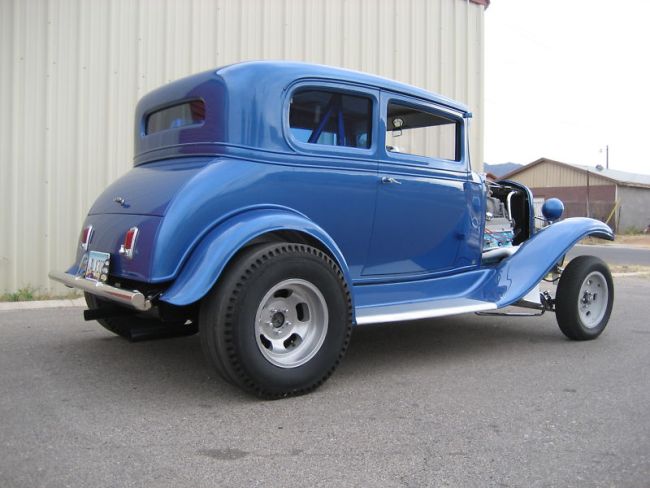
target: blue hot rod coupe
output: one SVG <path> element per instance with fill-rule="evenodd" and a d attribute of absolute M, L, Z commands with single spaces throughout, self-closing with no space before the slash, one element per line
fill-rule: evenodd
<path fill-rule="evenodd" d="M 88 307 L 84 317 L 129 340 L 198 333 L 207 359 L 226 380 L 262 397 L 270 398 L 311 391 L 325 381 L 343 358 L 354 325 L 407 321 L 471 312 L 490 313 L 511 305 L 529 308 L 528 315 L 554 311 L 561 331 L 572 340 L 595 339 L 608 324 L 614 296 L 612 277 L 606 264 L 591 255 L 574 259 L 563 269 L 564 255 L 579 240 L 589 235 L 612 240 L 610 227 L 589 218 L 561 219 L 562 202 L 548 199 L 543 209 L 544 225 L 537 229 L 530 190 L 513 181 L 488 182 L 471 169 L 468 142 L 469 110 L 462 104 L 417 88 L 375 76 L 323 66 L 283 62 L 248 62 L 227 66 L 173 82 L 142 97 L 136 109 L 134 168 L 109 186 L 96 200 L 83 224 L 75 262 L 66 272 L 51 271 L 50 278 L 84 291 Z M 555 296 L 539 286 L 544 279 L 558 284 Z"/>

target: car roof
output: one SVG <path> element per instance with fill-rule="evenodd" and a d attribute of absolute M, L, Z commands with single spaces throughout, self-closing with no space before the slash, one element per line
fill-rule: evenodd
<path fill-rule="evenodd" d="M 247 80 L 253 79 L 258 83 L 262 85 L 268 82 L 277 82 L 280 76 L 288 83 L 302 79 L 320 79 L 332 81 L 340 81 L 372 87 L 413 96 L 434 102 L 467 114 L 469 110 L 467 106 L 449 98 L 411 85 L 375 75 L 347 69 L 309 63 L 286 61 L 247 61 L 225 66 L 217 69 L 216 74 L 222 77 L 227 83 L 231 81 L 236 84 L 238 79 L 243 78 Z"/>

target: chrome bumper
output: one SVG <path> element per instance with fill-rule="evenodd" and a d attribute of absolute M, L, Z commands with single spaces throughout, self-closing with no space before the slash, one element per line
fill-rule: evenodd
<path fill-rule="evenodd" d="M 101 282 L 95 282 L 63 272 L 55 271 L 51 271 L 49 274 L 50 279 L 60 282 L 69 287 L 79 289 L 97 296 L 135 309 L 141 311 L 148 311 L 152 306 L 151 301 L 147 299 L 141 292 L 135 290 L 131 291 L 111 286 Z"/>

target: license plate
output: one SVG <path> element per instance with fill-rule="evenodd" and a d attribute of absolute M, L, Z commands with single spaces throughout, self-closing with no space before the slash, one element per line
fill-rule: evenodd
<path fill-rule="evenodd" d="M 87 263 L 84 274 L 84 278 L 93 281 L 105 281 L 109 273 L 110 261 L 110 254 L 96 251 L 90 251 L 87 255 Z"/>

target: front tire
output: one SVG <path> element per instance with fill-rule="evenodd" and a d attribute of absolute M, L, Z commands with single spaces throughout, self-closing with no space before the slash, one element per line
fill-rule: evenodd
<path fill-rule="evenodd" d="M 607 265 L 600 259 L 593 256 L 578 256 L 569 263 L 561 275 L 557 290 L 555 305 L 556 317 L 560 329 L 569 338 L 573 340 L 591 340 L 597 338 L 604 330 L 608 323 L 612 310 L 614 295 L 614 288 L 611 273 Z"/>
<path fill-rule="evenodd" d="M 202 301 L 200 312 L 200 333 L 202 346 L 207 359 L 226 380 L 261 397 L 272 398 L 309 392 L 324 382 L 332 373 L 342 359 L 350 340 L 352 320 L 351 296 L 338 264 L 322 251 L 307 245 L 288 243 L 274 243 L 256 246 L 245 250 L 231 263 L 218 283 Z"/>

